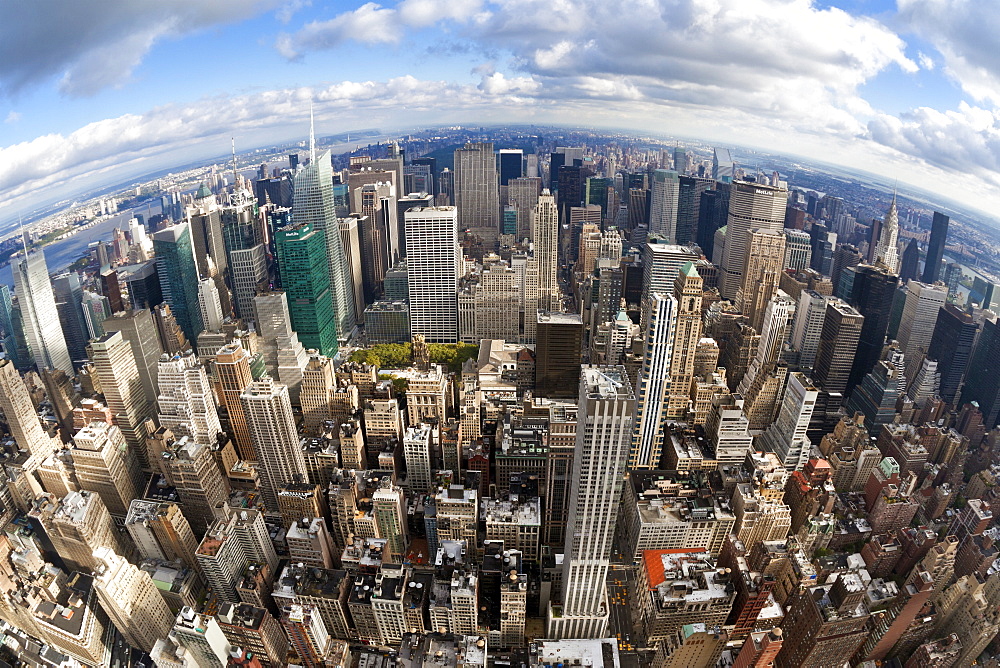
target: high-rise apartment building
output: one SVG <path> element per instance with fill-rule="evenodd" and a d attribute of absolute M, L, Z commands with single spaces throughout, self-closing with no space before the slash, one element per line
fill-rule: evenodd
<path fill-rule="evenodd" d="M 355 316 L 353 287 L 347 265 L 334 203 L 332 163 L 329 151 L 317 155 L 313 149 L 313 159 L 310 164 L 296 173 L 294 180 L 293 213 L 297 225 L 307 225 L 321 236 L 326 273 L 335 321 L 335 328 L 340 338 L 346 340 L 355 327 Z M 283 257 L 279 252 L 279 258 L 285 261 L 281 268 L 282 282 L 285 289 L 289 290 L 285 277 L 291 263 L 295 262 L 290 254 Z M 310 262 L 306 267 L 299 266 L 294 268 L 296 282 L 306 280 L 299 272 L 314 269 Z M 312 290 L 305 290 L 319 296 L 321 289 L 314 279 Z M 319 348 L 323 354 L 332 355 L 336 350 L 335 343 L 331 349 Z"/>
<path fill-rule="evenodd" d="M 185 656 L 189 657 L 205 668 L 223 668 L 228 665 L 230 656 L 235 648 L 231 645 L 214 617 L 196 612 L 191 607 L 184 607 L 176 617 L 170 636 L 179 646 L 185 648 Z"/>
<path fill-rule="evenodd" d="M 273 382 L 268 376 L 250 384 L 244 391 L 241 398 L 252 442 L 257 455 L 261 494 L 268 510 L 278 511 L 277 497 L 280 486 L 286 483 L 306 479 L 306 469 L 287 387 Z"/>
<path fill-rule="evenodd" d="M 157 269 L 164 298 L 184 335 L 190 341 L 194 343 L 204 327 L 199 306 L 198 289 L 200 276 L 193 249 L 190 226 L 187 222 L 160 230 L 152 235 Z"/>
<path fill-rule="evenodd" d="M 94 558 L 98 562 L 94 583 L 102 608 L 129 644 L 150 653 L 158 639 L 167 637 L 173 625 L 174 617 L 149 574 L 129 562 L 105 545 L 94 549 Z"/>
<path fill-rule="evenodd" d="M 126 543 L 122 540 L 109 512 L 98 494 L 86 491 L 72 491 L 55 505 L 51 496 L 41 497 L 38 502 L 36 510 L 41 511 L 40 519 L 48 537 L 59 556 L 70 570 L 92 572 L 100 563 L 95 558 L 95 551 L 101 547 L 108 547 L 118 554 L 127 554 Z"/>
<path fill-rule="evenodd" d="M 629 469 L 658 469 L 663 450 L 665 413 L 669 400 L 672 376 L 671 369 L 672 354 L 678 317 L 678 302 L 673 296 L 653 292 L 646 301 L 647 321 L 644 345 L 644 353 L 636 397 L 636 414 L 631 437 L 631 448 L 628 459 Z"/>
<path fill-rule="evenodd" d="M 725 299 L 735 299 L 743 280 L 743 271 L 746 264 L 750 238 L 750 230 L 755 228 L 778 232 L 783 229 L 788 192 L 785 188 L 745 182 L 735 182 L 731 187 L 724 247 L 721 254 L 719 291 Z"/>
<path fill-rule="evenodd" d="M 331 282 L 325 231 L 308 223 L 300 223 L 279 229 L 276 234 L 277 257 L 282 286 L 287 296 L 292 328 L 296 331 L 303 345 L 329 356 L 335 355 L 338 348 L 338 326 L 339 320 Z"/>
<path fill-rule="evenodd" d="M 130 501 L 142 495 L 142 477 L 135 454 L 127 444 L 119 427 L 95 420 L 76 433 L 73 438 L 74 447 L 71 452 L 74 473 L 80 489 L 98 494 L 111 514 L 122 518 L 126 516 Z"/>
<path fill-rule="evenodd" d="M 147 400 L 131 345 L 119 332 L 113 332 L 91 342 L 88 348 L 105 399 L 128 445 L 144 469 L 148 469 L 151 463 L 147 455 L 146 440 L 148 436 L 147 423 L 154 415 L 154 406 Z"/>
<path fill-rule="evenodd" d="M 777 417 L 765 430 L 762 440 L 764 444 L 770 451 L 775 453 L 788 470 L 800 470 L 809 459 L 811 445 L 806 434 L 816 401 L 818 391 L 801 371 L 789 374 L 785 387 L 785 391 Z"/>
<path fill-rule="evenodd" d="M 386 563 L 403 563 L 409 543 L 409 532 L 406 517 L 406 498 L 402 488 L 392 483 L 391 479 L 387 477 L 380 482 L 377 490 L 372 495 L 372 512 L 378 533 L 386 539 L 384 559 Z"/>
<path fill-rule="evenodd" d="M 623 478 L 632 432 L 635 398 L 624 367 L 585 366 L 581 370 L 578 423 L 566 536 L 561 606 L 549 606 L 546 634 L 553 638 L 601 638 L 606 633 L 608 621 L 608 605 L 605 585 L 617 515 L 623 488 Z"/>
<path fill-rule="evenodd" d="M 461 228 L 483 237 L 490 243 L 495 243 L 499 229 L 499 220 L 500 210 L 496 159 L 492 142 L 470 142 L 454 152 L 455 175 L 454 180 L 455 204 L 458 211 L 458 221 Z M 414 238 L 407 232 L 407 240 Z"/>
<path fill-rule="evenodd" d="M 23 379 L 10 359 L 0 359 L 0 408 L 11 435 L 20 449 L 30 453 L 40 461 L 52 453 L 56 445 L 43 428 L 39 417 Z"/>
<path fill-rule="evenodd" d="M 135 544 L 140 557 L 144 559 L 159 559 L 165 561 L 182 561 L 193 569 L 198 566 L 194 555 L 198 546 L 198 541 L 179 505 L 175 503 L 133 499 L 130 503 L 125 525 Z"/>
<path fill-rule="evenodd" d="M 175 489 L 184 509 L 185 516 L 188 520 L 196 536 L 201 537 L 215 519 L 215 510 L 225 502 L 230 492 L 229 480 L 224 477 L 216 460 L 211 446 L 195 442 L 189 438 L 183 438 L 174 442 L 172 435 L 161 427 L 155 434 L 156 439 L 162 438 L 167 446 L 159 458 L 165 474 Z"/>
<path fill-rule="evenodd" d="M 158 384 L 160 392 L 158 399 L 160 425 L 171 430 L 177 437 L 188 436 L 198 443 L 208 445 L 215 445 L 222 431 L 211 385 L 204 368 L 193 353 L 189 352 L 158 362 Z"/>
<path fill-rule="evenodd" d="M 22 320 L 23 331 L 31 354 L 38 369 L 60 369 L 72 377 L 74 370 L 66 341 L 60 321 L 53 290 L 43 251 L 37 250 L 12 258 L 11 267 Z"/>
<path fill-rule="evenodd" d="M 220 603 L 216 618 L 224 634 L 232 645 L 243 648 L 247 653 L 255 655 L 262 665 L 268 668 L 276 668 L 287 665 L 288 640 L 280 625 L 267 609 L 248 605 L 250 604 Z"/>
<path fill-rule="evenodd" d="M 458 244 L 458 209 L 454 207 L 413 208 L 404 213 L 407 247 L 408 287 L 411 335 L 423 335 L 428 343 L 449 343 L 458 341 L 458 308 L 457 289 L 461 264 L 461 250 Z"/>

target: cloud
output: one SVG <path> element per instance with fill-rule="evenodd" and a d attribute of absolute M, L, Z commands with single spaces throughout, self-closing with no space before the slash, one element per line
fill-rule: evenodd
<path fill-rule="evenodd" d="M 441 22 L 452 21 L 465 22 L 477 15 L 481 6 L 481 0 L 405 0 L 393 8 L 387 8 L 375 2 L 368 2 L 354 10 L 342 13 L 330 20 L 310 22 L 295 33 L 282 33 L 276 41 L 275 47 L 281 55 L 290 60 L 300 59 L 305 52 L 332 49 L 350 41 L 368 45 L 398 43 L 408 28 L 425 28 Z"/>
<path fill-rule="evenodd" d="M 928 55 L 922 52 L 918 52 L 917 59 L 921 68 L 929 71 L 934 69 L 936 65 L 935 61 Z"/>
<path fill-rule="evenodd" d="M 419 79 L 407 75 L 384 81 L 344 81 L 321 88 L 289 88 L 236 96 L 217 96 L 188 104 L 161 106 L 141 115 L 128 114 L 85 125 L 70 134 L 50 134 L 0 149 L 0 218 L 10 214 L 17 207 L 25 209 L 68 196 L 85 188 L 117 182 L 193 160 L 207 159 L 228 152 L 229 138 L 235 135 L 254 146 L 297 139 L 307 133 L 310 101 L 314 101 L 317 125 L 321 134 L 325 128 L 375 127 L 381 124 L 397 124 L 403 115 L 412 123 L 422 124 L 478 118 L 485 122 L 507 120 L 499 115 L 518 107 L 528 114 L 535 101 L 524 95 L 533 87 L 530 81 L 517 77 L 509 80 L 493 72 L 480 86 Z"/>
<path fill-rule="evenodd" d="M 900 19 L 910 29 L 931 42 L 943 57 L 946 72 L 968 94 L 978 101 L 988 101 L 1000 105 L 1000 51 L 997 47 L 997 36 L 1000 32 L 1000 15 L 991 4 L 976 0 L 897 0 Z"/>
<path fill-rule="evenodd" d="M 0 25 L 0 93 L 10 96 L 51 79 L 58 79 L 61 92 L 73 96 L 91 95 L 104 88 L 122 85 L 157 41 L 176 37 L 217 25 L 237 22 L 268 10 L 283 7 L 287 0 L 107 0 L 97 3 L 70 0 L 50 0 L 46 2 L 5 2 L 3 21 Z"/>
<path fill-rule="evenodd" d="M 409 29 L 434 24 L 490 53 L 503 53 L 534 93 L 552 100 L 613 99 L 714 110 L 725 108 L 758 116 L 761 122 L 788 122 L 801 132 L 863 134 L 867 117 L 875 113 L 857 92 L 860 86 L 891 66 L 913 73 L 919 66 L 905 55 L 905 44 L 893 31 L 872 18 L 854 16 L 836 8 L 817 9 L 811 0 L 633 0 L 627 11 L 605 0 L 498 0 L 487 5 L 439 0 L 406 0 L 392 7 L 370 3 L 321 23 L 310 23 L 294 34 L 283 35 L 277 46 L 284 56 L 295 59 L 315 50 L 335 48 L 348 41 L 401 43 Z M 508 86 L 507 74 L 482 86 Z"/>
<path fill-rule="evenodd" d="M 1000 186 L 1000 116 L 998 112 L 960 102 L 958 110 L 940 111 L 925 106 L 896 117 L 882 113 L 868 124 L 871 139 L 907 155 L 915 157 L 937 167 L 958 173 L 971 173 L 995 186 Z"/>
<path fill-rule="evenodd" d="M 22 118 L 22 114 L 18 112 L 11 110 L 5 118 L 4 123 L 10 124 L 19 122 Z"/>

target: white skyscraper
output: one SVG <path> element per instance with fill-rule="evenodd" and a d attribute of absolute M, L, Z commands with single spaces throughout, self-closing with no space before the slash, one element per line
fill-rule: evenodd
<path fill-rule="evenodd" d="M 278 511 L 278 490 L 281 485 L 294 481 L 298 475 L 304 482 L 307 478 L 305 463 L 299 440 L 287 386 L 274 383 L 272 379 L 266 376 L 261 380 L 250 384 L 242 394 L 241 398 L 253 445 L 257 455 L 261 494 L 268 510 Z"/>
<path fill-rule="evenodd" d="M 406 211 L 404 215 L 407 245 L 408 288 L 410 311 L 411 335 L 423 335 L 428 343 L 450 343 L 458 340 L 458 305 L 457 290 L 461 264 L 461 250 L 458 244 L 458 211 L 455 206 L 418 208 Z"/>
<path fill-rule="evenodd" d="M 296 174 L 294 181 L 293 211 L 296 223 L 306 223 L 323 232 L 326 240 L 331 286 L 338 327 L 338 339 L 346 340 L 355 327 L 354 299 L 351 273 L 346 261 L 334 204 L 332 165 L 330 151 L 317 155 L 313 149 L 311 163 Z"/>
<path fill-rule="evenodd" d="M 16 293 L 22 314 L 24 331 L 30 351 L 39 370 L 45 368 L 62 370 L 72 377 L 74 371 L 56 307 L 54 295 L 43 252 L 39 250 L 13 257 L 11 264 Z"/>
<path fill-rule="evenodd" d="M 912 383 L 915 379 L 928 350 L 940 309 L 946 304 L 948 289 L 945 285 L 931 285 L 910 279 L 906 286 L 905 299 L 897 336 L 900 347 L 903 351 L 906 366 L 905 375 L 908 383 Z"/>
<path fill-rule="evenodd" d="M 558 210 L 554 198 L 547 189 L 542 191 L 533 210 L 531 227 L 533 231 L 534 255 L 538 264 L 538 310 L 560 310 L 560 293 L 558 279 Z"/>
<path fill-rule="evenodd" d="M 727 299 L 735 300 L 742 283 L 748 248 L 750 230 L 756 228 L 778 232 L 783 230 L 788 194 L 787 189 L 746 182 L 734 182 L 731 188 L 730 200 L 724 246 L 721 259 L 719 288 L 722 296 Z"/>
<path fill-rule="evenodd" d="M 676 230 L 680 182 L 678 172 L 662 169 L 658 169 L 653 172 L 652 180 L 649 230 L 650 234 L 659 234 L 669 243 L 676 243 Z"/>
<path fill-rule="evenodd" d="M 887 267 L 891 273 L 898 273 L 899 268 L 898 247 L 898 217 L 895 193 L 890 207 L 883 222 L 881 232 L 875 248 L 874 260 L 876 264 L 880 263 Z"/>
<path fill-rule="evenodd" d="M 172 431 L 177 437 L 190 436 L 196 443 L 211 446 L 216 444 L 218 435 L 222 431 L 214 398 L 212 387 L 204 368 L 192 352 L 158 362 L 158 380 L 159 392 L 158 401 L 160 425 Z"/>
<path fill-rule="evenodd" d="M 550 605 L 547 622 L 547 636 L 554 639 L 575 638 L 602 638 L 607 632 L 609 610 L 605 586 L 617 516 L 624 483 L 624 476 L 631 439 L 635 401 L 625 368 L 621 366 L 584 366 L 581 371 L 578 423 L 570 489 L 562 588 L 562 606 Z"/>
<path fill-rule="evenodd" d="M 672 295 L 655 292 L 646 299 L 645 310 L 648 315 L 645 335 L 643 364 L 640 372 L 636 402 L 636 415 L 631 440 L 631 448 L 628 461 L 629 468 L 646 469 L 658 469 L 662 449 L 665 411 L 670 390 L 672 348 L 677 314 L 677 301 Z"/>
<path fill-rule="evenodd" d="M 788 470 L 800 470 L 809 459 L 810 442 L 806 434 L 819 391 L 813 386 L 809 378 L 800 372 L 793 372 L 788 375 L 785 391 L 777 417 L 773 423 L 767 428 L 762 436 L 762 442 L 765 449 L 774 452 Z"/>
<path fill-rule="evenodd" d="M 223 319 L 223 315 L 218 288 L 214 279 L 206 278 L 199 281 L 198 297 L 202 320 L 203 325 L 206 331 L 220 331 Z"/>
<path fill-rule="evenodd" d="M 99 564 L 94 584 L 101 606 L 128 643 L 147 652 L 151 651 L 157 640 L 166 637 L 173 625 L 174 617 L 148 573 L 130 563 L 107 547 L 100 546 L 94 550 L 94 557 Z"/>
<path fill-rule="evenodd" d="M 37 412 L 22 378 L 10 360 L 0 359 L 0 406 L 11 435 L 19 448 L 34 455 L 39 461 L 50 455 L 56 447 L 56 442 L 50 438 L 43 428 Z"/>
<path fill-rule="evenodd" d="M 824 295 L 812 290 L 803 290 L 800 296 L 794 319 L 791 340 L 791 345 L 798 353 L 798 363 L 801 368 L 811 370 L 815 362 L 827 306 L 832 298 L 828 295 Z"/>

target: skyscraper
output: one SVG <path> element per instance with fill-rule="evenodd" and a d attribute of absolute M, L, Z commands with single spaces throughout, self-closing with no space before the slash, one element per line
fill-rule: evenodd
<path fill-rule="evenodd" d="M 675 238 L 677 244 L 685 244 L 694 243 L 698 234 L 700 206 L 702 193 L 710 189 L 713 184 L 711 179 L 700 178 L 681 175 L 679 179 L 679 190 L 677 210 L 677 220 Z"/>
<path fill-rule="evenodd" d="M 44 255 L 40 249 L 16 256 L 11 262 L 15 288 L 22 317 L 23 329 L 30 352 L 38 369 L 59 369 L 72 376 L 74 372 L 66 341 L 60 321 Z"/>
<path fill-rule="evenodd" d="M 1000 366 L 1000 324 L 994 316 L 986 320 L 975 347 L 961 395 L 961 404 L 974 401 L 978 403 L 983 416 L 983 425 L 988 431 L 1000 421 L 1000 374 L 996 373 Z"/>
<path fill-rule="evenodd" d="M 74 447 L 72 451 L 73 471 L 80 489 L 98 494 L 111 514 L 121 518 L 126 516 L 130 501 L 142 494 L 142 478 L 134 453 L 128 449 L 121 431 L 117 426 L 95 421 L 78 431 L 73 438 Z"/>
<path fill-rule="evenodd" d="M 931 232 L 922 279 L 922 283 L 933 284 L 939 279 L 943 254 L 946 244 L 948 228 L 950 220 L 947 215 L 934 211 Z"/>
<path fill-rule="evenodd" d="M 608 615 L 606 580 L 617 516 L 623 488 L 623 479 L 632 433 L 635 398 L 624 367 L 584 366 L 581 371 L 578 422 L 572 480 L 569 497 L 571 501 L 567 523 L 561 606 L 549 605 L 546 634 L 551 638 L 602 638 L 607 631 Z"/>
<path fill-rule="evenodd" d="M 307 223 L 300 223 L 276 231 L 277 255 L 282 285 L 287 295 L 292 326 L 305 347 L 315 349 L 328 356 L 334 356 L 338 348 L 338 320 L 330 278 L 325 232 Z"/>
<path fill-rule="evenodd" d="M 647 298 L 645 308 L 647 314 L 643 362 L 639 378 L 639 389 L 636 395 L 636 412 L 631 439 L 631 448 L 628 459 L 628 466 L 632 469 L 659 469 L 664 437 L 664 420 L 671 390 L 672 371 L 671 366 L 673 348 L 678 317 L 678 301 L 672 296 L 655 292 Z"/>
<path fill-rule="evenodd" d="M 40 419 L 22 378 L 11 361 L 6 359 L 0 359 L 0 408 L 13 438 L 20 449 L 30 453 L 40 461 L 52 453 L 56 445 L 42 427 Z"/>
<path fill-rule="evenodd" d="M 844 394 L 847 390 L 850 376 L 865 318 L 855 309 L 842 301 L 837 300 L 828 302 L 822 331 L 818 345 L 813 377 L 816 383 L 826 392 L 830 394 L 839 393 Z"/>
<path fill-rule="evenodd" d="M 572 396 L 572 388 L 578 386 L 579 373 L 584 326 L 581 315 L 570 313 L 537 312 L 536 328 L 535 395 L 540 397 L 559 398 L 568 398 Z"/>
<path fill-rule="evenodd" d="M 329 151 L 317 155 L 314 148 L 310 165 L 298 171 L 294 179 L 293 213 L 297 226 L 306 225 L 322 235 L 329 289 L 336 323 L 336 332 L 342 340 L 347 340 L 355 325 L 353 289 L 346 261 L 334 204 L 332 163 Z M 332 355 L 336 352 L 335 344 L 332 349 L 319 348 L 323 354 Z M 281 266 L 283 286 L 288 264 Z M 279 250 L 281 237 L 279 232 Z"/>
<path fill-rule="evenodd" d="M 159 231 L 153 234 L 153 245 L 156 258 L 156 264 L 164 299 L 188 341 L 194 342 L 204 328 L 201 316 L 198 296 L 199 274 L 193 251 L 190 228 L 186 222 Z"/>
<path fill-rule="evenodd" d="M 930 285 L 912 280 L 907 283 L 902 315 L 896 337 L 905 356 L 906 376 L 907 383 L 912 383 L 927 353 L 933 334 L 939 311 L 947 299 L 947 288 L 942 285 Z"/>
<path fill-rule="evenodd" d="M 694 373 L 696 353 L 702 332 L 702 297 L 703 281 L 692 263 L 688 262 L 682 267 L 675 283 L 674 297 L 676 302 L 677 314 L 669 372 L 670 376 L 666 413 L 666 418 L 683 420 L 687 417 L 691 392 L 691 383 Z"/>
<path fill-rule="evenodd" d="M 215 371 L 217 379 L 218 396 L 228 418 L 229 431 L 232 435 L 236 449 L 241 459 L 248 461 L 256 461 L 256 452 L 253 447 L 244 407 L 240 398 L 243 392 L 252 381 L 250 366 L 250 355 L 237 341 L 225 346 L 217 352 L 215 359 Z"/>
<path fill-rule="evenodd" d="M 158 401 L 160 424 L 178 436 L 189 436 L 198 443 L 211 446 L 216 444 L 218 437 L 222 431 L 211 386 L 205 370 L 194 354 L 189 353 L 158 362 L 159 394 Z"/>
<path fill-rule="evenodd" d="M 788 377 L 777 418 L 766 429 L 762 438 L 765 447 L 776 454 L 788 470 L 800 470 L 809 459 L 811 445 L 806 435 L 818 394 L 817 390 L 802 372 L 792 372 Z"/>
<path fill-rule="evenodd" d="M 484 238 L 488 244 L 495 243 L 499 229 L 499 219 L 500 211 L 496 159 L 492 142 L 469 142 L 463 147 L 455 150 L 454 155 L 455 174 L 454 179 L 455 203 L 458 214 L 458 226 Z M 413 238 L 407 233 L 407 239 Z"/>
<path fill-rule="evenodd" d="M 881 357 L 889 322 L 894 294 L 899 282 L 898 276 L 882 267 L 860 264 L 855 269 L 855 276 L 849 301 L 865 318 L 863 327 L 851 373 L 849 388 L 853 388 L 868 374 Z"/>
<path fill-rule="evenodd" d="M 523 151 L 520 149 L 500 149 L 498 153 L 499 170 L 500 186 L 508 186 L 511 180 L 522 177 L 523 173 L 522 163 L 523 159 Z"/>
<path fill-rule="evenodd" d="M 747 317 L 751 326 L 757 331 L 761 331 L 765 308 L 778 289 L 779 278 L 783 269 L 785 250 L 785 238 L 781 232 L 761 229 L 751 229 L 748 234 L 748 249 L 742 273 L 742 282 L 736 297 L 737 308 Z"/>
<path fill-rule="evenodd" d="M 172 628 L 174 617 L 149 574 L 130 563 L 106 546 L 98 546 L 93 554 L 99 565 L 94 584 L 102 607 L 129 644 L 149 653 L 158 639 L 166 638 Z"/>
<path fill-rule="evenodd" d="M 268 376 L 251 384 L 244 391 L 241 397 L 253 445 L 257 455 L 261 494 L 268 510 L 278 511 L 278 492 L 281 485 L 306 479 L 306 470 L 287 387 L 275 384 Z"/>
<path fill-rule="evenodd" d="M 558 278 L 558 213 L 554 196 L 547 190 L 543 190 L 531 214 L 531 228 L 533 232 L 534 252 L 538 267 L 538 310 L 548 311 L 553 310 L 561 310 L 560 293 Z M 526 317 L 533 317 L 534 313 L 526 313 Z"/>
<path fill-rule="evenodd" d="M 787 189 L 746 182 L 735 182 L 731 188 L 724 246 L 721 257 L 720 292 L 724 298 L 734 300 L 742 283 L 750 239 L 750 230 L 754 228 L 779 232 L 783 229 L 788 193 Z"/>
<path fill-rule="evenodd" d="M 877 265 L 881 263 L 892 273 L 896 273 L 899 269 L 898 246 L 898 218 L 895 193 L 887 214 L 881 226 L 881 231 L 876 244 L 873 263 Z"/>
<path fill-rule="evenodd" d="M 941 375 L 939 392 L 942 399 L 947 402 L 953 404 L 969 364 L 979 327 L 979 323 L 969 314 L 952 304 L 946 304 L 939 310 L 928 350 L 927 358 L 938 362 Z"/>
<path fill-rule="evenodd" d="M 461 253 L 458 243 L 458 209 L 450 207 L 416 208 L 404 212 L 407 243 L 408 291 L 410 308 L 411 335 L 423 335 L 428 343 L 449 343 L 458 341 L 458 308 L 457 291 Z"/>
<path fill-rule="evenodd" d="M 156 401 L 158 362 L 163 353 L 152 313 L 148 308 L 137 310 L 129 310 L 116 313 L 104 321 L 103 328 L 106 333 L 120 332 L 123 338 L 130 343 L 145 395 L 151 404 Z"/>
<path fill-rule="evenodd" d="M 91 342 L 89 350 L 107 404 L 124 436 L 130 450 L 132 450 L 143 469 L 149 469 L 151 463 L 147 455 L 146 440 L 148 435 L 146 421 L 154 417 L 155 407 L 147 401 L 131 346 L 119 332 L 113 332 Z"/>
<path fill-rule="evenodd" d="M 56 305 L 71 359 L 74 363 L 79 364 L 86 361 L 87 329 L 82 308 L 82 304 L 84 296 L 78 272 L 68 272 L 52 279 L 52 284 Z"/>
<path fill-rule="evenodd" d="M 267 264 L 263 233 L 258 209 L 253 201 L 243 201 L 224 208 L 220 212 L 224 244 L 228 266 L 228 275 L 232 290 L 236 315 L 245 320 L 253 319 L 252 299 L 255 293 L 257 285 L 267 277 Z"/>
<path fill-rule="evenodd" d="M 653 172 L 651 188 L 651 202 L 649 226 L 649 233 L 661 235 L 669 243 L 678 243 L 676 234 L 680 185 L 678 172 L 664 169 L 658 169 Z"/>

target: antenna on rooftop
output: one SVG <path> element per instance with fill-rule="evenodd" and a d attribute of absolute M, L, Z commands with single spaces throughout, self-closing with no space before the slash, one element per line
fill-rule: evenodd
<path fill-rule="evenodd" d="M 316 146 L 314 122 L 313 104 L 310 100 L 310 162 L 315 165 L 316 159 Z"/>
<path fill-rule="evenodd" d="M 232 144 L 232 162 L 234 178 L 233 185 L 234 192 L 235 192 L 238 182 L 237 166 L 235 146 L 235 138 L 233 137 L 231 138 Z"/>

